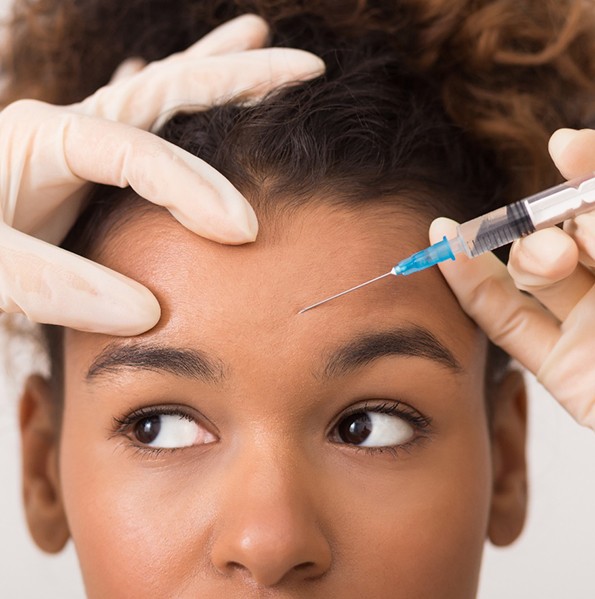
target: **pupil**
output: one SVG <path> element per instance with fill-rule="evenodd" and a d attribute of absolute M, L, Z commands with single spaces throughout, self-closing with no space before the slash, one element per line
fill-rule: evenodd
<path fill-rule="evenodd" d="M 358 413 L 349 416 L 340 423 L 339 428 L 340 439 L 346 443 L 358 445 L 364 442 L 370 434 L 372 432 L 371 421 L 367 413 Z"/>
<path fill-rule="evenodd" d="M 157 415 L 140 420 L 135 427 L 135 433 L 139 442 L 146 444 L 153 442 L 159 434 L 161 426 L 161 417 Z"/>

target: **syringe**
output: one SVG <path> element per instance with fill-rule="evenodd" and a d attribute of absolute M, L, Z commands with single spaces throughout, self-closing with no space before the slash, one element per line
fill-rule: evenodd
<path fill-rule="evenodd" d="M 496 249 L 539 230 L 556 225 L 581 214 L 595 209 L 595 172 L 585 176 L 576 178 L 466 222 L 457 226 L 457 236 L 451 239 L 444 238 L 439 242 L 402 260 L 388 272 L 375 278 L 302 309 L 301 313 L 391 275 L 407 275 L 424 270 L 438 263 L 449 259 L 454 260 L 457 254 L 464 253 L 471 258 Z"/>

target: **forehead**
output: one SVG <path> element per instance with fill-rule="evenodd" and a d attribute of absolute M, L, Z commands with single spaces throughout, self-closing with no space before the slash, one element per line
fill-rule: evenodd
<path fill-rule="evenodd" d="M 156 328 L 143 335 L 141 339 L 188 347 L 206 347 L 224 359 L 255 364 L 277 360 L 285 368 L 298 363 L 313 369 L 327 348 L 358 335 L 409 325 L 427 328 L 454 353 L 457 360 L 467 368 L 484 369 L 483 337 L 461 309 L 436 268 L 408 277 L 391 277 L 300 315 L 301 309 L 319 300 L 389 271 L 399 260 L 427 245 L 427 218 L 383 204 L 354 210 L 330 205 L 316 205 L 263 221 L 257 242 L 241 246 L 225 246 L 200 238 L 181 226 L 164 211 L 143 211 L 138 220 L 128 219 L 103 241 L 93 258 L 144 284 L 156 294 L 162 308 L 162 318 Z M 75 342 L 79 348 L 95 354 L 114 339 L 69 331 L 66 343 Z"/>

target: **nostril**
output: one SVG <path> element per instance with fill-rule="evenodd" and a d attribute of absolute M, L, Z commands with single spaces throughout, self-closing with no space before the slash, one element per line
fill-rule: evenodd
<path fill-rule="evenodd" d="M 295 565 L 292 569 L 296 571 L 306 570 L 315 566 L 315 562 L 309 561 Z M 245 566 L 238 562 L 230 561 L 227 565 L 229 569 L 234 570 L 245 571 L 249 570 Z"/>
<path fill-rule="evenodd" d="M 268 586 L 274 586 L 287 576 L 291 576 L 292 572 L 297 573 L 304 580 L 314 580 L 319 578 L 325 573 L 325 569 L 320 569 L 314 561 L 307 561 L 299 563 L 291 567 L 283 573 L 279 571 L 269 581 L 263 582 L 261 569 L 253 572 L 248 566 L 236 561 L 230 561 L 226 563 L 226 568 L 228 575 L 236 575 L 246 579 L 252 579 L 260 584 L 264 584 Z"/>

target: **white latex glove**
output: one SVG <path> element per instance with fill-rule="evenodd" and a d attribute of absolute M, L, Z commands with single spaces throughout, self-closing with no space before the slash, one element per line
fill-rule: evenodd
<path fill-rule="evenodd" d="M 508 269 L 490 253 L 471 260 L 457 255 L 457 261 L 440 263 L 440 269 L 463 307 L 493 341 L 535 374 L 543 385 L 580 424 L 595 429 L 595 213 L 588 213 L 564 224 L 564 232 L 558 228 L 545 229 L 516 242 L 512 246 Z M 563 129 L 556 132 L 550 140 L 550 154 L 562 174 L 568 179 L 595 171 L 595 130 L 576 131 Z M 436 219 L 429 230 L 431 243 L 453 235 L 456 223 L 447 219 Z M 519 288 L 531 294 L 520 293 Z"/>
<path fill-rule="evenodd" d="M 140 195 L 154 203 L 168 208 L 175 218 L 195 233 L 219 242 L 237 244 L 255 240 L 257 229 L 256 216 L 247 202 L 225 178 L 201 160 L 148 132 L 158 118 L 181 107 L 205 107 L 239 96 L 253 101 L 279 85 L 316 76 L 325 70 L 322 60 L 306 52 L 289 49 L 259 49 L 265 42 L 269 31 L 263 19 L 248 14 L 225 24 L 182 53 L 151 64 L 142 69 L 126 67 L 117 80 L 78 104 L 60 107 L 33 100 L 19 100 L 0 112 L 0 311 L 21 312 L 38 322 L 58 324 L 78 329 L 120 335 L 139 334 L 155 326 L 161 314 L 156 298 L 143 286 L 90 261 L 56 248 L 78 216 L 89 181 L 123 187 L 130 185 Z"/>

